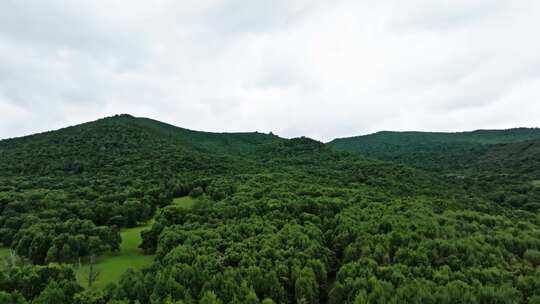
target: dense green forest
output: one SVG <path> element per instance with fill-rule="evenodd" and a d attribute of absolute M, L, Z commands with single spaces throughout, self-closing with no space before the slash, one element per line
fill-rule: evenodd
<path fill-rule="evenodd" d="M 380 133 L 369 139 L 357 138 L 338 140 L 326 144 L 307 138 L 284 139 L 268 133 L 210 133 L 187 130 L 148 119 L 122 115 L 46 133 L 0 141 L 0 245 L 11 249 L 0 265 L 0 303 L 266 303 L 540 303 L 540 131 L 535 129 L 472 132 L 457 135 Z M 121 250 L 121 229 L 145 224 L 152 219 L 151 227 L 142 233 L 141 251 L 155 258 L 141 270 L 127 270 L 118 281 L 101 288 L 89 288 L 77 278 L 74 263 Z"/>
<path fill-rule="evenodd" d="M 391 132 L 385 131 L 363 136 L 335 139 L 328 144 L 339 150 L 356 153 L 371 158 L 404 163 L 415 167 L 433 171 L 444 172 L 487 169 L 491 171 L 497 168 L 489 163 L 496 163 L 500 167 L 515 171 L 518 162 L 531 160 L 538 161 L 540 141 L 540 128 L 517 128 L 505 130 L 481 130 L 470 132 L 448 133 L 426 132 Z M 531 167 L 527 162 L 521 168 L 526 170 Z"/>
<path fill-rule="evenodd" d="M 506 130 L 482 130 L 470 132 L 454 133 L 408 132 L 381 132 L 365 136 L 337 139 L 328 144 L 341 151 L 346 151 L 370 158 L 406 164 L 413 167 L 437 173 L 445 179 L 461 179 L 470 192 L 487 199 L 536 212 L 540 211 L 540 191 L 538 187 L 540 179 L 540 129 L 517 128 Z"/>

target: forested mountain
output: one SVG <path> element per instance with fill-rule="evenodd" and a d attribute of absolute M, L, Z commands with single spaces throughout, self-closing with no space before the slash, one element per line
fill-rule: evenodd
<path fill-rule="evenodd" d="M 140 127 L 145 128 L 149 131 L 153 132 L 156 136 L 179 140 L 182 144 L 186 144 L 209 151 L 230 154 L 236 154 L 238 153 L 245 154 L 250 151 L 259 144 L 267 143 L 279 140 L 281 139 L 274 135 L 255 132 L 251 133 L 216 133 L 196 131 L 181 128 L 147 118 L 132 118 L 130 122 Z"/>
<path fill-rule="evenodd" d="M 476 162 L 469 166 L 480 172 L 491 172 L 503 174 L 511 174 L 533 179 L 540 179 L 540 139 L 535 140 L 529 140 L 520 142 L 503 144 L 491 145 L 484 154 L 478 157 Z"/>
<path fill-rule="evenodd" d="M 468 169 L 482 169 L 490 160 L 502 164 L 520 157 L 526 160 L 533 158 L 539 159 L 538 150 L 528 149 L 525 145 L 537 145 L 540 140 L 540 128 L 517 128 L 505 130 L 480 130 L 471 132 L 449 133 L 423 132 L 389 132 L 385 131 L 363 136 L 335 139 L 328 144 L 340 150 L 357 153 L 366 157 L 403 163 L 416 167 L 435 171 L 450 172 Z M 512 169 L 516 166 L 508 164 L 507 168 Z"/>
<path fill-rule="evenodd" d="M 517 128 L 505 130 L 482 130 L 470 132 L 454 133 L 408 132 L 381 132 L 365 136 L 346 138 L 333 140 L 329 145 L 339 150 L 346 151 L 369 158 L 384 160 L 407 165 L 432 172 L 437 172 L 442 177 L 449 180 L 459 179 L 464 183 L 469 191 L 490 200 L 511 205 L 537 212 L 540 208 L 540 139 L 540 128 Z"/>
<path fill-rule="evenodd" d="M 540 303 L 540 217 L 532 199 L 539 186 L 533 182 L 517 180 L 501 193 L 498 182 L 471 183 L 468 176 L 442 175 L 397 163 L 365 158 L 307 138 L 284 139 L 261 133 L 212 133 L 191 131 L 147 119 L 121 115 L 56 131 L 0 142 L 0 233 L 2 245 L 13 249 L 20 259 L 7 259 L 0 272 L 0 303 L 379 303 Z M 119 229 L 138 225 L 154 216 L 154 224 L 142 234 L 141 250 L 155 256 L 154 263 L 140 271 L 128 270 L 119 281 L 101 289 L 82 289 L 70 265 L 78 259 L 117 250 L 121 241 Z M 509 147 L 498 144 L 518 142 L 523 153 L 536 155 L 539 146 L 522 141 L 534 138 L 535 130 L 516 130 L 516 141 L 496 132 L 467 143 L 498 147 L 484 154 L 501 162 L 491 162 L 484 158 L 486 170 L 492 170 L 490 166 L 521 166 L 519 170 L 527 170 L 529 157 L 507 159 Z M 171 204 L 173 198 L 187 195 L 195 199 L 194 207 L 187 209 Z"/>
<path fill-rule="evenodd" d="M 89 247 L 103 248 L 100 252 L 118 247 L 118 233 L 113 227 L 133 226 L 150 218 L 157 207 L 168 204 L 172 197 L 188 194 L 195 176 L 213 176 L 229 172 L 234 163 L 231 157 L 221 151 L 226 150 L 231 154 L 251 149 L 258 143 L 278 141 L 278 137 L 261 134 L 217 134 L 198 132 L 174 127 L 151 120 L 122 115 L 59 130 L 0 142 L 0 171 L 2 214 L 1 241 L 14 249 L 18 254 L 29 257 L 34 263 L 69 260 L 88 253 Z M 77 234 L 85 236 L 71 241 L 70 248 L 57 248 L 54 243 L 64 246 L 66 234 Z M 31 249 L 30 242 L 41 242 L 40 250 Z"/>

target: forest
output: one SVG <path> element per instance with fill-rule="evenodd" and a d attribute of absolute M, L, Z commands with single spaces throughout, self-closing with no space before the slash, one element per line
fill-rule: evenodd
<path fill-rule="evenodd" d="M 0 141 L 0 303 L 75 303 L 79 304 L 164 303 L 301 303 L 305 304 L 344 303 L 540 303 L 540 129 L 518 129 L 456 133 L 409 133 L 383 132 L 372 135 L 335 140 L 327 144 L 304 137 L 288 139 L 265 133 L 215 133 L 192 131 L 152 120 L 123 114 L 49 132 Z M 93 265 L 94 260 L 121 253 L 127 241 L 121 232 L 141 226 L 139 252 L 149 257 L 147 265 L 127 269 L 117 279 L 101 287 L 79 277 L 77 264 Z"/>

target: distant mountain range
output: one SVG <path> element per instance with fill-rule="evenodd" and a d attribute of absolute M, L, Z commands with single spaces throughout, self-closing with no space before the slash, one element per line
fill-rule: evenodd
<path fill-rule="evenodd" d="M 355 153 L 370 158 L 403 163 L 419 168 L 438 171 L 493 170 L 520 172 L 525 173 L 528 169 L 539 167 L 540 155 L 540 128 L 518 128 L 505 130 L 481 130 L 469 132 L 450 133 L 430 132 L 380 132 L 370 135 L 335 139 L 328 144 L 339 150 Z"/>

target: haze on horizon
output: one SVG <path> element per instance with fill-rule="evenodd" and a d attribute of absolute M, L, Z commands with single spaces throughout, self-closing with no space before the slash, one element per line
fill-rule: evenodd
<path fill-rule="evenodd" d="M 183 1 L 159 0 L 149 5 L 147 1 L 23 1 L 7 0 L 0 2 L 0 138 L 15 137 L 59 128 L 121 113 L 151 118 L 189 129 L 218 132 L 258 131 L 271 132 L 284 137 L 308 136 L 322 141 L 386 130 L 455 131 L 540 126 L 540 39 L 536 38 L 540 22 L 540 1 L 474 0 L 352 1 L 272 0 L 262 1 L 218 0 Z"/>

